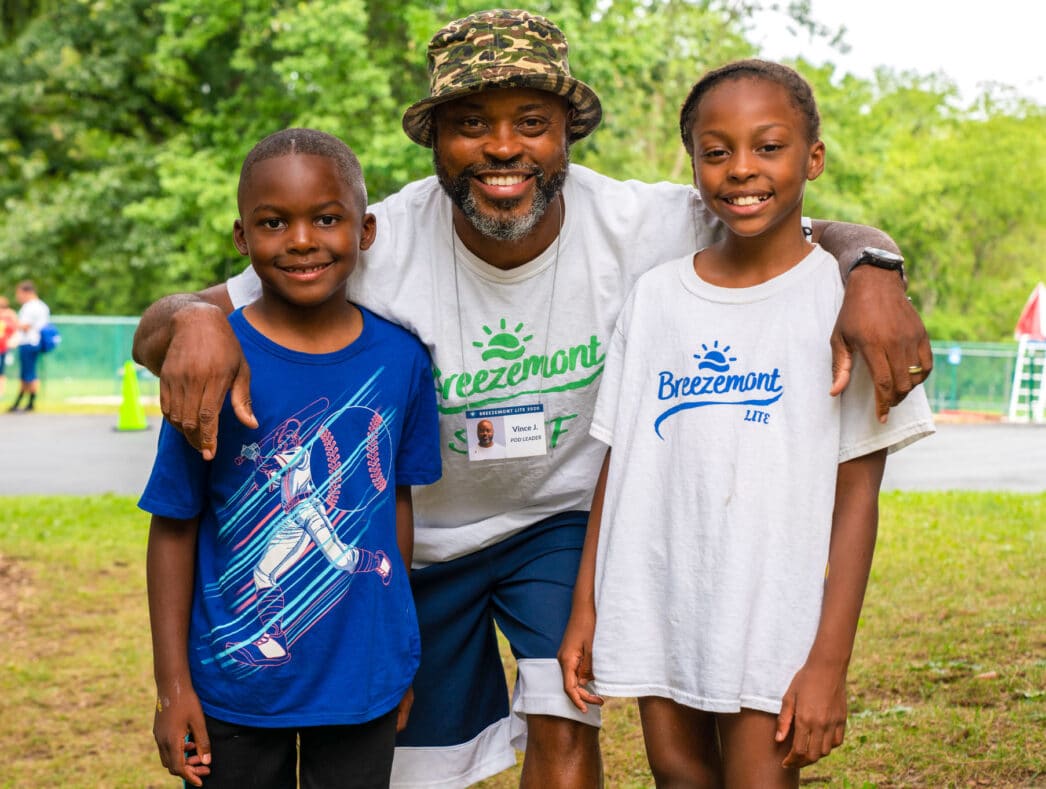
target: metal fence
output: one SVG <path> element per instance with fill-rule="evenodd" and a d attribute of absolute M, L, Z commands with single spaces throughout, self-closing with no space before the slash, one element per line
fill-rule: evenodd
<path fill-rule="evenodd" d="M 1016 342 L 1004 343 L 936 342 L 932 343 L 935 369 L 925 385 L 930 404 L 935 412 L 951 411 L 974 412 L 1004 416 L 1008 413 L 1018 347 Z"/>
<path fill-rule="evenodd" d="M 113 399 L 119 396 L 125 361 L 131 359 L 131 345 L 138 318 L 128 317 L 54 316 L 53 321 L 61 331 L 62 342 L 58 349 L 41 358 L 41 376 L 44 387 L 44 396 L 53 401 L 82 402 Z M 935 412 L 960 411 L 1005 416 L 1008 411 L 1018 343 L 983 343 L 934 341 L 932 345 L 934 354 L 934 371 L 926 384 L 927 395 Z M 158 393 L 158 381 L 144 369 L 139 369 L 140 390 L 143 396 L 155 397 Z M 11 368 L 8 377 L 16 378 L 16 370 Z"/>
<path fill-rule="evenodd" d="M 130 360 L 133 337 L 139 319 L 134 317 L 63 316 L 54 315 L 52 321 L 61 333 L 61 343 L 54 351 L 40 356 L 38 366 L 41 382 L 41 397 L 51 402 L 84 403 L 119 401 L 125 361 Z M 140 391 L 143 397 L 158 397 L 158 382 L 145 368 L 138 368 Z M 7 369 L 9 381 L 17 378 L 17 354 L 14 354 L 15 364 Z"/>

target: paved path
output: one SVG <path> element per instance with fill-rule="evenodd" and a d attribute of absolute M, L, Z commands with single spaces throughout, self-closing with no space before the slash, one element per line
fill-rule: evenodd
<path fill-rule="evenodd" d="M 116 431 L 116 415 L 106 416 L 88 415 L 14 414 L 0 413 L 0 494 L 94 494 L 108 492 L 130 495 L 139 495 L 148 477 L 158 435 L 159 417 L 149 417 L 149 431 Z M 888 461 L 884 489 L 927 490 L 1006 490 L 1024 492 L 1046 491 L 1046 425 L 984 424 L 939 423 L 937 434 L 893 455 Z"/>

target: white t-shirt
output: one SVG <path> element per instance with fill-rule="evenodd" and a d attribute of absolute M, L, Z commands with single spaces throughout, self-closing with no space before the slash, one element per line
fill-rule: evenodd
<path fill-rule="evenodd" d="M 18 314 L 19 324 L 28 324 L 29 328 L 22 330 L 19 336 L 19 345 L 40 345 L 40 331 L 50 320 L 50 311 L 48 305 L 39 298 L 34 298 L 21 305 Z"/>
<path fill-rule="evenodd" d="M 885 426 L 876 420 L 871 380 L 863 361 L 857 359 L 850 385 L 838 399 L 828 395 L 832 379 L 829 338 L 844 294 L 835 259 L 819 247 L 789 271 L 755 287 L 734 289 L 712 286 L 695 275 L 691 255 L 659 266 L 641 278 L 624 306 L 611 342 L 591 433 L 613 448 L 603 511 L 595 583 L 597 620 L 593 652 L 595 688 L 609 696 L 663 696 L 697 709 L 734 713 L 742 707 L 777 713 L 784 690 L 807 657 L 819 620 L 838 464 L 888 446 L 893 451 L 934 431 L 931 412 L 921 386 L 892 411 Z"/>
<path fill-rule="evenodd" d="M 617 181 L 573 164 L 564 185 L 565 216 L 558 240 L 531 262 L 505 272 L 472 255 L 452 232 L 452 205 L 434 176 L 413 183 L 369 209 L 377 216 L 377 237 L 349 281 L 349 298 L 413 331 L 428 348 L 433 358 L 443 457 L 442 481 L 414 490 L 415 564 L 421 566 L 462 556 L 495 543 L 544 518 L 567 510 L 588 510 L 605 448 L 589 436 L 589 426 L 609 338 L 620 308 L 636 278 L 656 263 L 711 242 L 710 221 L 695 190 L 682 185 Z M 465 410 L 542 404 L 549 450 L 547 455 L 487 462 L 469 462 Z M 227 283 L 234 306 L 246 304 L 260 294 L 257 277 L 250 268 Z"/>

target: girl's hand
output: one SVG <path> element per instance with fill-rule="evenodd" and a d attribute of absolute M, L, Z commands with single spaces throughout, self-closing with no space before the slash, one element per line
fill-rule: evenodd
<path fill-rule="evenodd" d="M 585 686 L 594 679 L 592 671 L 592 644 L 595 621 L 595 611 L 581 613 L 575 610 L 570 617 L 557 657 L 563 674 L 564 691 L 579 710 L 584 713 L 588 712 L 587 704 L 602 705 L 604 700 L 599 696 L 590 692 Z"/>
<path fill-rule="evenodd" d="M 205 725 L 203 712 L 197 696 L 190 686 L 190 690 L 167 694 L 159 691 L 155 712 L 153 731 L 161 761 L 171 774 L 182 778 L 189 784 L 199 787 L 203 785 L 202 778 L 210 774 L 209 766 L 211 759 L 210 744 Z"/>
<path fill-rule="evenodd" d="M 781 764 L 784 768 L 802 767 L 815 763 L 843 743 L 847 716 L 846 693 L 846 669 L 816 663 L 811 659 L 797 672 L 783 698 L 781 711 L 777 720 L 776 742 L 785 742 L 792 728 L 792 747 Z"/>

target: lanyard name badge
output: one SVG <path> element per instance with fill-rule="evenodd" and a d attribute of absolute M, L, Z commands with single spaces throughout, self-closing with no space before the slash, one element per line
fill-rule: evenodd
<path fill-rule="evenodd" d="M 470 462 L 496 460 L 505 460 L 548 455 L 543 397 L 543 382 L 537 394 L 540 402 L 516 406 L 505 406 L 482 409 L 465 409 L 467 443 Z M 557 235 L 545 330 L 545 356 L 547 357 L 562 231 L 563 211 L 559 202 L 559 231 Z M 460 290 L 456 242 L 456 232 L 451 228 L 451 241 L 455 292 L 461 357 L 465 359 Z"/>
<path fill-rule="evenodd" d="M 546 432 L 543 403 L 517 406 L 470 410 L 465 411 L 468 447 L 470 461 L 500 460 L 545 455 L 547 451 Z"/>

